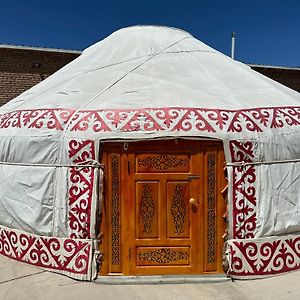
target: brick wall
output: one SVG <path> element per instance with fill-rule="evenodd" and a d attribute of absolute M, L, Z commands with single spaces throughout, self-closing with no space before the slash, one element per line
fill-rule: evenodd
<path fill-rule="evenodd" d="M 74 53 L 51 51 L 22 49 L 14 48 L 0 48 L 0 106 L 17 96 L 34 85 L 38 83 L 80 55 L 80 53 Z"/>
<path fill-rule="evenodd" d="M 295 69 L 276 68 L 259 66 L 251 66 L 252 69 L 262 74 L 291 88 L 299 92 L 300 92 L 300 70 L 299 68 Z"/>
<path fill-rule="evenodd" d="M 23 47 L 9 47 L 2 46 L 0 49 L 0 106 L 7 102 L 55 72 L 62 67 L 73 60 L 80 55 L 80 52 L 71 52 L 66 50 L 44 49 L 35 49 Z M 300 69 L 293 69 L 268 67 L 264 66 L 250 65 L 252 69 L 261 73 L 299 92 L 300 92 Z"/>

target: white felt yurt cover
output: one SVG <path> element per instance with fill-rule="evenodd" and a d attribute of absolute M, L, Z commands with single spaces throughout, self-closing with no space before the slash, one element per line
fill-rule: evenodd
<path fill-rule="evenodd" d="M 96 222 L 100 212 L 102 172 L 98 159 L 100 141 L 111 139 L 149 139 L 169 137 L 188 137 L 213 138 L 223 141 L 229 176 L 229 238 L 227 244 L 227 256 L 230 274 L 234 277 L 257 277 L 295 270 L 300 266 L 300 94 L 252 70 L 247 66 L 231 59 L 201 42 L 186 32 L 173 28 L 149 26 L 137 26 L 119 30 L 108 37 L 83 51 L 82 55 L 48 78 L 0 108 L 0 253 L 14 259 L 66 274 L 77 279 L 90 280 L 96 273 L 96 259 L 98 254 Z"/>

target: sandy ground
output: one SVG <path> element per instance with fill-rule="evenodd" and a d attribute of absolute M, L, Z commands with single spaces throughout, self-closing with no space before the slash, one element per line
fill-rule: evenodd
<path fill-rule="evenodd" d="M 166 300 L 170 299 L 174 300 L 179 299 L 281 299 L 300 299 L 300 272 L 295 272 L 271 278 L 259 280 L 212 283 L 178 284 L 133 285 L 105 285 L 93 283 L 78 282 L 64 276 L 49 272 L 14 261 L 0 255 L 0 300 L 39 299 L 45 300 L 50 299 L 60 300 L 59 299 L 110 299 L 161 299 Z"/>

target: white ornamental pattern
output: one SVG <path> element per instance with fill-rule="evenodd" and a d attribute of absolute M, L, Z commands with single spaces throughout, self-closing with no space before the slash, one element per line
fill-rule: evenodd
<path fill-rule="evenodd" d="M 230 269 L 230 273 L 234 278 L 261 277 L 274 275 L 300 269 L 300 236 L 290 235 L 290 236 L 266 238 L 262 239 L 229 240 L 228 242 L 230 259 L 231 264 Z"/>
<path fill-rule="evenodd" d="M 87 165 L 95 160 L 95 155 L 94 142 L 90 140 L 79 141 L 77 140 L 71 140 L 69 143 L 69 149 L 68 153 L 72 163 L 78 165 L 78 167 L 71 167 L 69 171 L 69 183 L 70 181 L 68 208 L 68 224 L 71 238 L 77 238 L 82 239 L 91 237 L 91 211 L 95 169 L 92 167 L 80 167 L 80 163 Z"/>
<path fill-rule="evenodd" d="M 257 201 L 255 184 L 257 179 L 256 170 L 254 165 L 249 165 L 247 166 L 233 166 L 232 169 L 233 175 L 232 215 L 233 229 L 232 227 L 233 238 L 253 238 L 257 224 Z M 255 157 L 255 143 L 248 141 L 238 141 L 234 140 L 229 142 L 229 146 L 232 162 L 239 162 L 250 163 L 254 161 Z"/>
<path fill-rule="evenodd" d="M 86 240 L 76 240 L 65 238 L 60 238 L 39 236 L 1 226 L 0 227 L 0 254 L 16 260 L 22 262 L 41 267 L 57 272 L 66 274 L 71 277 L 85 280 L 89 280 L 89 273 L 91 257 L 91 242 Z"/>
<path fill-rule="evenodd" d="M 283 107 L 261 108 L 234 110 L 178 107 L 173 108 L 159 108 L 100 110 L 82 110 L 78 111 L 70 109 L 46 109 L 18 110 L 7 113 L 0 116 L 0 129 L 19 128 L 23 128 L 36 129 L 45 128 L 57 130 L 64 130 L 68 122 L 68 131 L 112 132 L 110 131 L 129 132 L 143 131 L 150 132 L 166 131 L 173 132 L 183 132 L 194 131 L 211 133 L 232 132 L 236 133 L 247 132 L 262 132 L 269 128 L 282 128 L 286 126 L 300 126 L 300 107 Z"/>

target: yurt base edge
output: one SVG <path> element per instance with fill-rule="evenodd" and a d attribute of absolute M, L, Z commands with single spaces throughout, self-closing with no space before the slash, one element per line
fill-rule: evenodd
<path fill-rule="evenodd" d="M 92 248 L 92 241 L 90 240 L 50 237 L 36 235 L 19 230 L 12 229 L 1 225 L 0 228 L 0 254 L 13 259 L 17 261 L 25 263 L 51 271 L 63 274 L 75 279 L 84 280 L 91 280 Z"/>
<path fill-rule="evenodd" d="M 227 253 L 230 266 L 229 273 L 232 278 L 241 279 L 252 279 L 272 276 L 293 271 L 300 269 L 300 235 L 285 235 L 287 236 L 282 236 L 252 239 L 233 239 L 228 241 L 228 246 Z"/>

